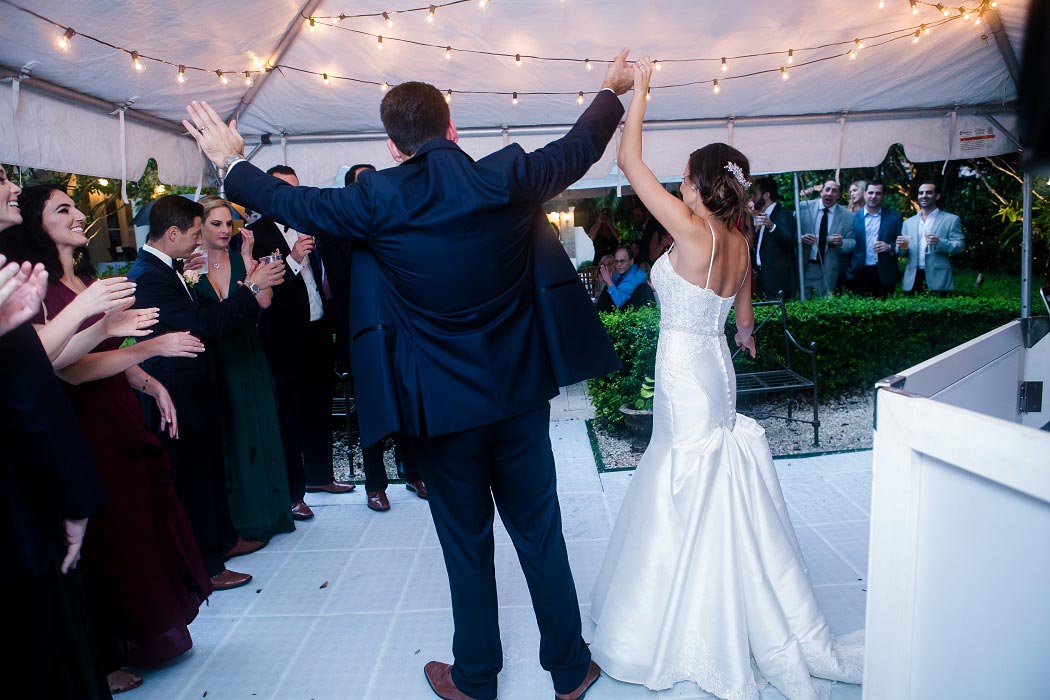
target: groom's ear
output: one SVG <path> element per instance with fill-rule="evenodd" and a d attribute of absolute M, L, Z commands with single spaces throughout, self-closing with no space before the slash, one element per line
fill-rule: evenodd
<path fill-rule="evenodd" d="M 458 143 L 458 132 L 453 121 L 450 119 L 446 135 L 447 140 Z"/>
<path fill-rule="evenodd" d="M 392 140 L 388 138 L 386 143 L 387 143 L 388 150 L 392 158 L 395 162 L 400 163 L 407 159 L 405 155 L 401 153 Z"/>

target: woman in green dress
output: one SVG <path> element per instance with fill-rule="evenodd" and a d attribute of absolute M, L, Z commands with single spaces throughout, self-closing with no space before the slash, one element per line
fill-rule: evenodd
<path fill-rule="evenodd" d="M 231 518 L 239 534 L 249 540 L 267 540 L 273 535 L 294 530 L 289 495 L 287 473 L 276 407 L 273 380 L 258 337 L 256 325 L 223 336 L 214 346 L 223 415 L 223 444 Z M 202 242 L 207 252 L 206 265 L 196 292 L 223 301 L 245 279 L 247 270 L 255 263 L 252 258 L 253 236 L 249 230 L 243 228 L 240 254 L 230 254 L 228 245 L 233 233 L 231 208 L 226 200 L 212 195 L 199 200 L 205 211 L 202 220 Z M 263 308 L 269 305 L 272 289 L 266 289 L 258 295 Z"/>

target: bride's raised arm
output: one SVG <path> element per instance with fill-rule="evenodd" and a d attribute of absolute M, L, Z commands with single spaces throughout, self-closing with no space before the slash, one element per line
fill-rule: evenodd
<path fill-rule="evenodd" d="M 669 232 L 677 240 L 694 235 L 698 229 L 693 219 L 694 214 L 686 204 L 668 192 L 642 160 L 642 129 L 653 68 L 651 58 L 647 56 L 634 62 L 634 76 L 635 80 L 633 96 L 626 118 L 618 156 L 618 165 L 627 178 L 635 192 L 649 211 Z"/>

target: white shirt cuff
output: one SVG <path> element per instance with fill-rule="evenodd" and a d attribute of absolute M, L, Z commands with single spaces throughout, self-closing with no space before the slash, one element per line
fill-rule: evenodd
<path fill-rule="evenodd" d="M 295 261 L 291 256 L 290 253 L 285 259 L 286 264 L 292 271 L 294 275 L 299 275 L 303 267 L 303 265 Z"/>

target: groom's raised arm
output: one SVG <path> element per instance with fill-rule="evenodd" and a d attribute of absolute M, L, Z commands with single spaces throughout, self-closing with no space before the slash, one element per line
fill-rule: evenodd
<path fill-rule="evenodd" d="M 331 235 L 339 238 L 362 239 L 371 229 L 372 211 L 368 201 L 368 191 L 364 182 L 343 188 L 296 187 L 265 173 L 248 161 L 239 160 L 230 167 L 225 180 L 226 193 L 229 199 L 299 231 Z"/>

